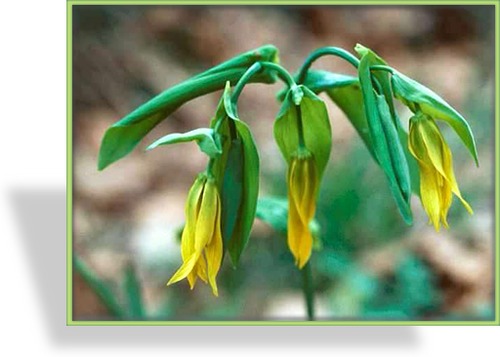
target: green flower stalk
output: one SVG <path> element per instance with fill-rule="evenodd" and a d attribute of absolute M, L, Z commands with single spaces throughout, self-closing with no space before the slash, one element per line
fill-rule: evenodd
<path fill-rule="evenodd" d="M 220 223 L 221 211 L 221 204 L 219 194 L 215 180 L 205 174 L 201 174 L 196 180 L 189 192 L 186 207 L 186 223 L 182 234 L 181 249 L 183 264 L 172 277 L 166 285 L 170 285 L 183 279 L 187 278 L 190 286 L 193 289 L 198 278 L 205 282 L 210 284 L 214 295 L 218 297 L 218 290 L 216 282 L 216 277 L 221 264 L 223 253 L 223 246 Z"/>
<path fill-rule="evenodd" d="M 293 255 L 297 266 L 302 269 L 309 259 L 311 254 L 313 243 L 313 237 L 309 226 L 314 217 L 316 208 L 316 199 L 319 187 L 319 182 L 316 164 L 314 158 L 311 153 L 307 152 L 301 152 L 293 158 L 289 168 L 287 176 L 288 192 L 288 199 L 289 205 L 287 239 L 289 248 Z"/>
<path fill-rule="evenodd" d="M 441 224 L 448 229 L 447 214 L 452 202 L 452 193 L 457 196 L 470 214 L 474 213 L 468 203 L 462 197 L 453 171 L 451 151 L 434 120 L 430 117 L 422 113 L 418 113 L 410 119 L 409 140 L 409 149 L 411 153 L 417 160 L 420 171 L 420 196 L 422 204 L 436 230 L 439 231 Z"/>

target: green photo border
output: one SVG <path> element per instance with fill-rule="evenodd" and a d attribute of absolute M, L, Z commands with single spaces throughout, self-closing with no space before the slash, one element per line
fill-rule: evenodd
<path fill-rule="evenodd" d="M 241 0 L 198 1 L 188 0 L 183 1 L 155 0 L 105 0 L 101 1 L 91 0 L 67 0 L 67 70 L 67 146 L 66 159 L 67 165 L 66 184 L 67 188 L 66 209 L 66 255 L 66 290 L 67 296 L 66 305 L 66 325 L 71 326 L 159 326 L 163 325 L 174 326 L 308 326 L 427 326 L 435 325 L 444 326 L 456 325 L 471 326 L 500 325 L 500 298 L 499 294 L 500 248 L 498 219 L 499 205 L 499 124 L 500 114 L 498 102 L 499 84 L 499 35 L 500 31 L 499 22 L 500 7 L 498 0 L 483 1 L 433 1 L 426 0 L 414 1 L 389 0 L 381 1 L 339 1 L 315 0 L 307 1 L 291 0 L 285 1 L 253 0 L 249 1 Z M 72 112 L 72 12 L 74 5 L 489 5 L 494 6 L 495 12 L 495 154 L 495 320 L 486 320 L 470 321 L 466 320 L 438 321 L 414 320 L 416 321 L 354 320 L 322 321 L 168 321 L 73 321 L 73 230 L 73 164 L 72 160 L 73 150 L 72 127 L 73 121 Z"/>

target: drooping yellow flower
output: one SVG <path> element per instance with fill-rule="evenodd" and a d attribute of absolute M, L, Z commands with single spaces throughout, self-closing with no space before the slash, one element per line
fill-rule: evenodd
<path fill-rule="evenodd" d="M 313 238 L 310 230 L 309 225 L 314 216 L 316 208 L 316 198 L 319 185 L 319 181 L 316 164 L 313 156 L 309 153 L 300 154 L 293 158 L 289 167 L 287 176 L 289 208 L 288 221 L 288 246 L 295 258 L 296 265 L 301 269 L 308 261 L 310 257 L 313 243 Z"/>
<path fill-rule="evenodd" d="M 452 202 L 452 193 L 457 196 L 470 214 L 474 213 L 470 206 L 462 197 L 455 178 L 452 163 L 452 155 L 450 149 L 441 133 L 439 128 L 433 119 L 427 115 L 422 113 L 418 113 L 410 119 L 409 140 L 409 149 L 411 153 L 417 160 L 420 171 L 420 191 L 421 201 L 428 216 L 437 231 L 439 231 L 441 222 L 445 228 L 448 228 L 447 218 L 447 214 Z"/>
<path fill-rule="evenodd" d="M 186 207 L 186 223 L 182 234 L 181 245 L 181 249 L 183 264 L 172 277 L 167 284 L 168 285 L 175 283 L 187 277 L 192 290 L 198 277 L 211 286 L 214 295 L 218 297 L 218 291 L 216 281 L 216 277 L 221 264 L 223 252 L 223 245 L 220 226 L 221 208 L 221 204 L 219 195 L 215 180 L 204 175 L 200 175 L 195 182 L 189 192 Z"/>

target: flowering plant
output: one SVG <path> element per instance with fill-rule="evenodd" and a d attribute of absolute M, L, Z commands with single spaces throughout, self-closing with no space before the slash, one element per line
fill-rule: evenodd
<path fill-rule="evenodd" d="M 218 107 L 208 126 L 185 133 L 173 133 L 160 138 L 149 146 L 148 150 L 167 145 L 195 141 L 208 159 L 207 169 L 198 175 L 188 195 L 185 212 L 186 220 L 181 239 L 182 266 L 173 274 L 167 285 L 186 279 L 193 289 L 198 278 L 211 286 L 214 295 L 218 295 L 217 276 L 226 252 L 236 268 L 249 240 L 250 232 L 256 216 L 287 235 L 288 246 L 298 268 L 304 272 L 304 286 L 309 318 L 314 317 L 313 294 L 309 261 L 320 230 L 314 218 L 318 194 L 324 172 L 332 150 L 331 126 L 325 102 L 318 96 L 323 91 L 345 113 L 386 177 L 393 197 L 405 223 L 412 224 L 413 220 L 410 203 L 412 195 L 420 196 L 423 207 L 437 232 L 441 224 L 448 229 L 447 214 L 455 194 L 471 214 L 473 210 L 461 195 L 453 170 L 451 152 L 436 122 L 443 121 L 450 125 L 468 149 L 477 163 L 477 152 L 471 128 L 462 116 L 433 91 L 395 70 L 373 51 L 359 44 L 355 48 L 358 57 L 338 47 L 323 47 L 311 53 L 294 77 L 278 63 L 278 50 L 270 44 L 244 53 L 170 88 L 144 104 L 110 127 L 105 133 L 100 150 L 98 166 L 100 170 L 129 154 L 153 128 L 183 104 L 199 96 L 224 89 Z M 288 192 L 287 200 L 259 199 L 259 155 L 251 130 L 238 115 L 238 99 L 243 89 L 249 82 L 274 83 L 278 78 L 287 85 L 276 97 L 283 103 L 274 123 L 274 138 L 288 166 L 286 178 Z M 315 60 L 326 55 L 339 56 L 357 68 L 357 77 L 310 69 Z M 393 98 L 398 99 L 413 112 L 407 134 L 396 110 Z"/>

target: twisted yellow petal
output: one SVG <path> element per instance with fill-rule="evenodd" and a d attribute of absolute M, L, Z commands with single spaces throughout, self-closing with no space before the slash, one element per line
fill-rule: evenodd
<path fill-rule="evenodd" d="M 316 197 L 319 184 L 316 165 L 313 156 L 309 154 L 295 157 L 291 163 L 288 172 L 288 197 L 289 203 L 288 226 L 288 242 L 289 248 L 295 258 L 297 266 L 301 269 L 308 261 L 310 257 L 313 243 L 312 235 L 309 228 L 309 224 L 314 217 L 316 206 Z"/>
<path fill-rule="evenodd" d="M 220 267 L 222 261 L 223 249 L 222 237 L 221 233 L 220 224 L 221 211 L 220 200 L 217 195 L 217 206 L 216 221 L 214 233 L 211 240 L 207 245 L 205 250 L 206 264 L 206 273 L 208 277 L 208 281 L 212 288 L 213 294 L 218 297 L 218 289 L 216 283 L 216 277 Z"/>
<path fill-rule="evenodd" d="M 181 251 L 183 263 L 166 285 L 170 285 L 187 277 L 191 289 L 193 289 L 198 277 L 205 282 L 209 282 L 212 288 L 214 295 L 218 295 L 215 279 L 221 264 L 222 258 L 222 238 L 220 228 L 220 214 L 221 206 L 220 199 L 215 181 L 202 175 L 194 184 L 189 193 L 186 208 L 186 224 L 182 234 L 181 247 Z"/>
<path fill-rule="evenodd" d="M 181 244 L 181 251 L 183 262 L 187 262 L 194 252 L 195 230 L 196 223 L 198 216 L 201 200 L 206 179 L 204 176 L 199 176 L 195 181 L 188 194 L 185 212 L 186 218 L 186 223 L 182 233 Z M 196 269 L 193 269 L 187 276 L 191 289 L 194 288 L 196 281 Z"/>
<path fill-rule="evenodd" d="M 446 228 L 448 227 L 447 218 L 447 214 L 452 202 L 452 193 L 457 196 L 468 211 L 472 214 L 472 210 L 470 206 L 462 197 L 456 181 L 453 169 L 451 151 L 440 131 L 433 119 L 423 114 L 418 114 L 411 118 L 409 136 L 409 150 L 413 156 L 417 159 L 420 171 L 420 193 L 422 204 L 431 222 L 438 232 L 441 224 Z"/>

